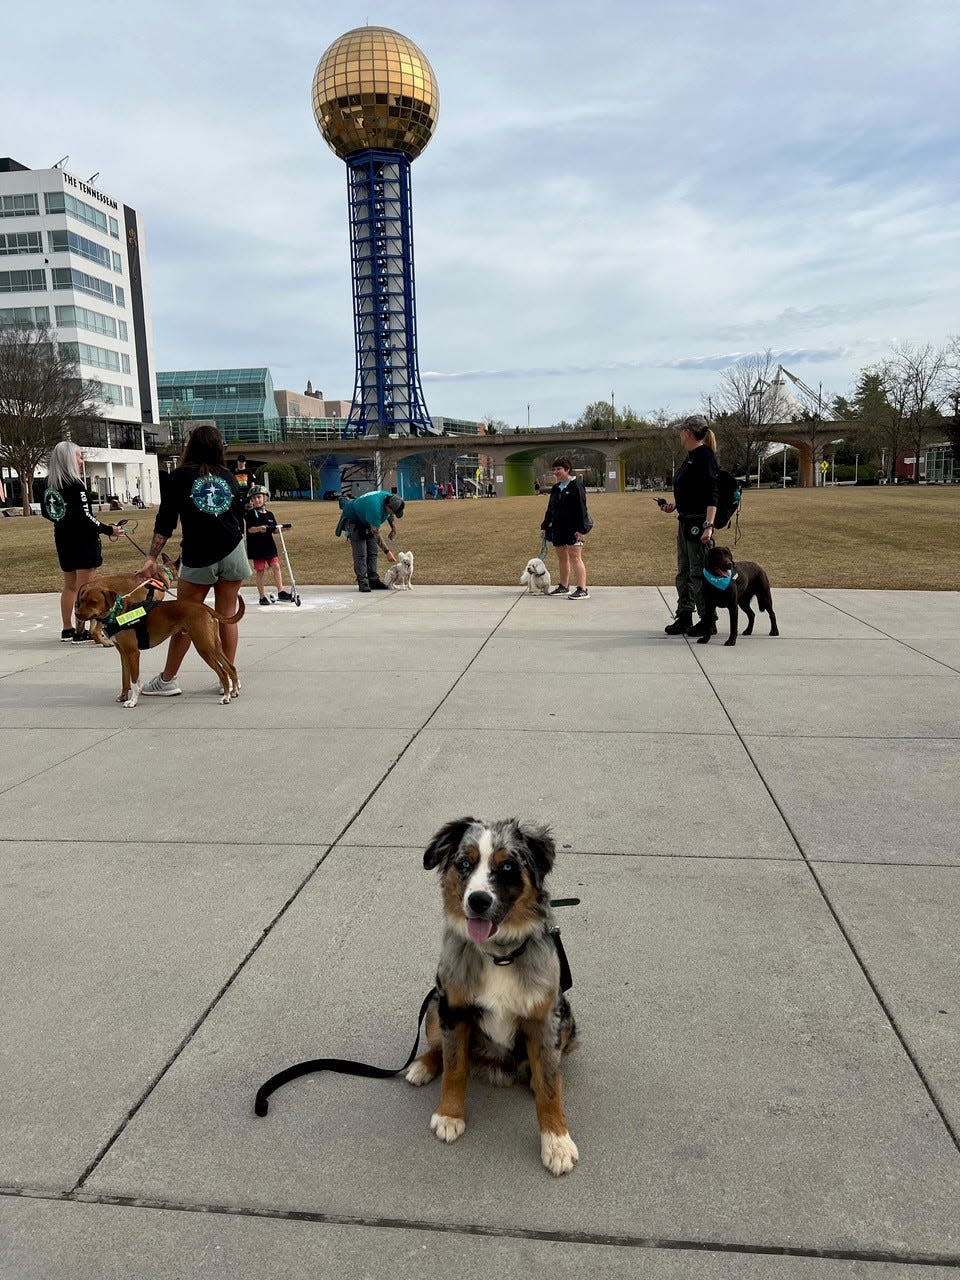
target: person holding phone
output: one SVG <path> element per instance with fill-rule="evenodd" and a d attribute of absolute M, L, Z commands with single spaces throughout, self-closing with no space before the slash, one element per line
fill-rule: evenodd
<path fill-rule="evenodd" d="M 662 512 L 678 515 L 677 552 L 678 568 L 676 579 L 678 602 L 674 621 L 665 628 L 665 634 L 699 636 L 714 634 L 716 627 L 705 614 L 703 569 L 706 552 L 712 541 L 718 500 L 718 468 L 716 458 L 716 440 L 707 420 L 703 415 L 692 415 L 682 420 L 679 429 L 679 441 L 687 456 L 676 472 L 673 486 L 674 502 L 657 499 Z M 694 608 L 700 620 L 693 625 Z"/>

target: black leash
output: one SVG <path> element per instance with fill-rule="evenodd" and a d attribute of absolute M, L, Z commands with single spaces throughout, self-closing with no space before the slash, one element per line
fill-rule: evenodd
<path fill-rule="evenodd" d="M 257 1091 L 254 1103 L 255 1116 L 262 1117 L 268 1115 L 269 1099 L 274 1092 L 288 1083 L 305 1075 L 326 1070 L 367 1078 L 384 1079 L 395 1077 L 407 1069 L 417 1055 L 423 1023 L 430 1004 L 437 992 L 435 986 L 425 996 L 419 1012 L 415 1041 L 406 1061 L 398 1068 L 388 1069 L 361 1062 L 336 1058 L 323 1058 L 308 1060 L 293 1065 L 271 1076 Z M 573 982 L 569 964 L 557 929 L 550 932 L 555 945 L 560 965 L 560 989 L 563 994 L 572 987 Z M 554 900 L 551 905 L 576 905 L 579 899 Z M 512 962 L 511 958 L 500 963 Z M 525 948 L 521 947 L 515 956 Z"/>

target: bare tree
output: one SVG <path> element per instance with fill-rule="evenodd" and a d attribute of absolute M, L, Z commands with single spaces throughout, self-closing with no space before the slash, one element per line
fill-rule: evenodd
<path fill-rule="evenodd" d="M 97 417 L 93 398 L 99 393 L 99 383 L 83 382 L 76 362 L 64 354 L 45 325 L 19 324 L 0 328 L 0 459 L 15 469 L 19 475 L 24 515 L 29 515 L 34 475 L 41 461 L 55 444 L 68 436 L 72 426 L 81 420 Z"/>
<path fill-rule="evenodd" d="M 940 421 L 940 407 L 947 398 L 950 363 L 949 352 L 944 348 L 933 348 L 929 343 L 921 348 L 904 343 L 895 345 L 893 355 L 884 367 L 888 398 L 900 407 L 905 437 L 914 454 L 913 480 L 918 481 L 920 472 L 920 459 L 925 445 L 930 439 L 931 429 Z"/>
<path fill-rule="evenodd" d="M 719 384 L 711 399 L 715 414 L 712 424 L 724 457 L 724 466 L 748 475 L 756 470 L 767 449 L 767 432 L 771 423 L 781 420 L 783 414 L 782 397 L 773 354 L 768 350 L 762 354 L 757 353 L 743 359 L 721 372 Z"/>

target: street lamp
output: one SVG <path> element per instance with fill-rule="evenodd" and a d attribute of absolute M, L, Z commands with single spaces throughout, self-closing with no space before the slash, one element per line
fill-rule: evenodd
<path fill-rule="evenodd" d="M 759 429 L 762 425 L 763 394 L 766 384 L 762 378 L 758 377 L 754 386 L 748 395 L 752 398 L 756 398 L 757 402 L 757 416 L 758 438 L 759 436 Z M 758 490 L 760 486 L 761 464 L 761 451 L 759 437 L 757 440 L 757 486 Z"/>

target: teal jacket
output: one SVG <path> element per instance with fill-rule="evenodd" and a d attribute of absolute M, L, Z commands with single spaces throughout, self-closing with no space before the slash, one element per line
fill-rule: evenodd
<path fill-rule="evenodd" d="M 374 491 L 363 494 L 356 498 L 341 500 L 341 514 L 336 531 L 336 536 L 340 536 L 345 526 L 349 523 L 364 524 L 376 529 L 389 518 L 390 514 L 385 504 L 392 495 L 386 491 Z"/>

